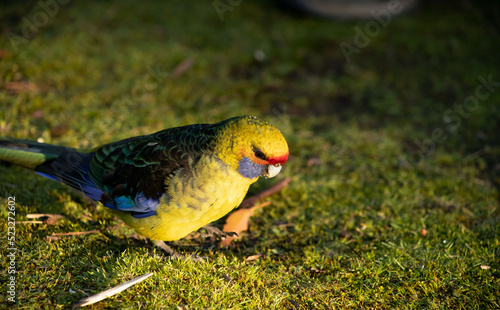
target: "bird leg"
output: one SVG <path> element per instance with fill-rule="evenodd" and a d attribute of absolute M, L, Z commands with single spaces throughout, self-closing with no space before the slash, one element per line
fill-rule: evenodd
<path fill-rule="evenodd" d="M 192 260 L 195 261 L 203 261 L 203 258 L 198 256 L 187 256 L 180 254 L 173 249 L 164 242 L 165 241 L 159 240 L 151 240 L 154 244 L 154 245 L 158 247 L 164 251 L 168 254 L 170 259 L 183 259 L 187 258 Z"/>
<path fill-rule="evenodd" d="M 204 238 L 209 237 L 213 237 L 218 240 L 223 240 L 227 238 L 228 237 L 238 237 L 238 234 L 235 232 L 226 232 L 222 231 L 216 227 L 210 225 L 206 225 L 206 226 L 201 227 L 206 230 L 206 233 L 202 233 L 201 236 Z"/>

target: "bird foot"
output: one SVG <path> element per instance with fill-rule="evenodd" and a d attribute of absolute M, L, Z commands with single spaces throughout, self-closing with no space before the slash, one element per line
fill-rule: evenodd
<path fill-rule="evenodd" d="M 197 256 L 187 256 L 180 254 L 173 249 L 164 242 L 165 241 L 159 240 L 152 240 L 155 246 L 156 246 L 161 249 L 168 254 L 169 254 L 169 259 L 173 260 L 174 259 L 189 259 L 196 262 L 203 261 L 203 257 Z"/>
<path fill-rule="evenodd" d="M 238 237 L 238 234 L 235 232 L 225 232 L 213 226 L 207 225 L 202 227 L 202 228 L 206 230 L 206 233 L 201 233 L 201 237 L 205 238 L 208 237 L 213 237 L 218 240 L 223 240 L 227 238 L 228 237 Z"/>

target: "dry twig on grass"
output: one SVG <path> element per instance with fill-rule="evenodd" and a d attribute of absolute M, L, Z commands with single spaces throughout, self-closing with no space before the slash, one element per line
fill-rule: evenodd
<path fill-rule="evenodd" d="M 59 214 L 28 214 L 25 216 L 29 219 L 42 219 L 44 224 L 50 225 L 54 225 L 58 220 L 66 218 L 64 217 L 66 216 Z M 41 221 L 33 221 L 33 223 L 38 223 Z"/>
<path fill-rule="evenodd" d="M 279 192 L 285 187 L 288 185 L 291 180 L 290 178 L 286 178 L 278 182 L 269 188 L 257 194 L 246 199 L 240 204 L 239 208 L 247 208 L 252 206 L 259 200 L 266 197 L 270 196 Z"/>
<path fill-rule="evenodd" d="M 91 231 L 74 232 L 62 233 L 53 233 L 52 236 L 67 236 L 80 235 L 87 234 L 98 233 L 101 231 L 99 230 L 93 230 Z"/>

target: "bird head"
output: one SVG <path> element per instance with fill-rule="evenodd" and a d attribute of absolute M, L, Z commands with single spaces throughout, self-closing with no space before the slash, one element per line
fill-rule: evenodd
<path fill-rule="evenodd" d="M 280 172 L 282 165 L 286 163 L 289 153 L 287 142 L 279 130 L 270 124 L 260 119 L 253 116 L 242 116 L 229 119 L 214 125 L 218 127 L 218 133 L 216 141 L 215 155 L 225 163 L 235 169 L 244 177 L 250 179 L 255 179 L 261 176 L 268 178 L 274 177 Z"/>

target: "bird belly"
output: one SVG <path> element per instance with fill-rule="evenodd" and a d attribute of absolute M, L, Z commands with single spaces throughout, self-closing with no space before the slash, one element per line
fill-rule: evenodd
<path fill-rule="evenodd" d="M 139 219 L 128 216 L 124 218 L 125 222 L 143 236 L 158 240 L 171 241 L 180 239 L 192 232 L 222 217 L 241 203 L 248 189 L 249 185 L 255 181 L 244 178 L 236 171 L 224 165 L 218 160 L 211 157 L 202 159 L 189 171 L 180 171 L 168 182 L 168 190 L 157 208 L 157 215 Z"/>

